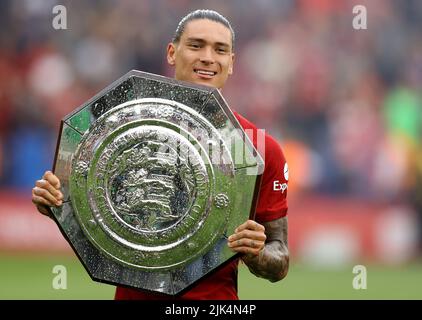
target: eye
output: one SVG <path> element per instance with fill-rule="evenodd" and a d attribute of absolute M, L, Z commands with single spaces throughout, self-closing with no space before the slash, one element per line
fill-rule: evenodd
<path fill-rule="evenodd" d="M 225 48 L 220 47 L 218 48 L 217 48 L 216 52 L 217 50 L 217 52 L 222 54 L 227 53 L 227 49 Z"/>
<path fill-rule="evenodd" d="M 197 43 L 190 43 L 188 46 L 191 48 L 195 49 L 199 49 L 200 47 L 201 46 Z"/>

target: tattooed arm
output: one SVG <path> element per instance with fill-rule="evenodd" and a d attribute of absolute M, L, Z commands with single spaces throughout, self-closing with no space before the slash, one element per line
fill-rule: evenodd
<path fill-rule="evenodd" d="M 241 258 L 253 274 L 259 277 L 265 278 L 273 282 L 279 281 L 287 275 L 289 264 L 289 255 L 287 239 L 287 216 L 279 219 L 259 224 L 255 221 L 249 220 L 237 228 L 232 236 L 230 236 L 228 245 L 236 252 L 241 252 L 246 254 Z"/>

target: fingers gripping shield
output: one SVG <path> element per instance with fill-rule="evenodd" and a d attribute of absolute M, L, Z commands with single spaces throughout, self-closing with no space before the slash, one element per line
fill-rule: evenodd
<path fill-rule="evenodd" d="M 94 280 L 173 295 L 178 294 L 236 255 L 226 246 L 227 238 L 236 227 L 254 214 L 263 166 L 263 162 L 217 89 L 180 82 L 169 78 L 136 71 L 132 71 L 105 89 L 74 112 L 63 119 L 57 147 L 54 172 L 60 178 L 65 199 L 62 207 L 52 209 L 55 219 L 64 235 Z"/>

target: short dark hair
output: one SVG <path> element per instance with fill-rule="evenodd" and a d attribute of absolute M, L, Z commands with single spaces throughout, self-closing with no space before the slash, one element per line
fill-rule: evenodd
<path fill-rule="evenodd" d="M 232 38 L 232 50 L 234 50 L 235 33 L 229 21 L 223 16 L 219 13 L 215 11 L 206 9 L 200 9 L 191 12 L 181 19 L 177 27 L 172 40 L 173 43 L 178 43 L 183 33 L 188 22 L 201 19 L 206 19 L 217 22 L 222 24 L 230 30 Z"/>

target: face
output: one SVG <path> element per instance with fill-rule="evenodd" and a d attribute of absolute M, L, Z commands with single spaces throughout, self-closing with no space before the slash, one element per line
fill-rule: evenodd
<path fill-rule="evenodd" d="M 219 88 L 223 87 L 228 77 L 233 71 L 234 55 L 232 45 L 232 36 L 230 30 L 222 24 L 206 19 L 198 19 L 187 23 L 178 43 L 170 43 L 167 48 L 167 59 L 169 64 L 175 67 L 175 77 L 176 79 Z"/>

